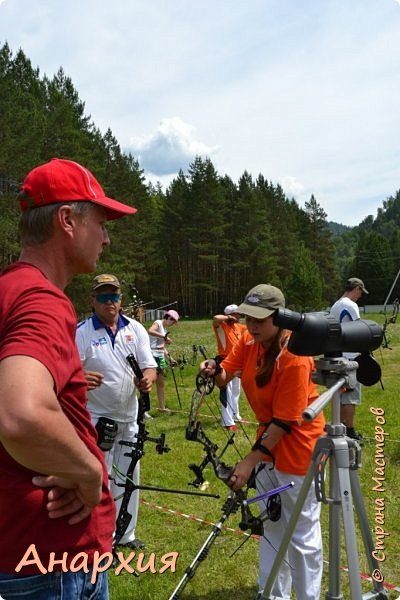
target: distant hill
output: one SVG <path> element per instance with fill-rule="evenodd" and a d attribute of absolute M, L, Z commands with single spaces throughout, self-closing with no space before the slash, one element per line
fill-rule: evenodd
<path fill-rule="evenodd" d="M 329 221 L 327 224 L 330 232 L 334 235 L 340 235 L 344 233 L 349 232 L 352 228 L 351 226 L 347 226 L 340 223 Z"/>

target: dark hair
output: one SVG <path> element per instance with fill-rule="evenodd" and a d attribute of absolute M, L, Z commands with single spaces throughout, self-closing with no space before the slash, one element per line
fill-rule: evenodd
<path fill-rule="evenodd" d="M 345 287 L 345 291 L 351 291 L 358 288 L 362 289 L 361 285 L 359 283 L 353 282 L 347 282 Z"/>
<path fill-rule="evenodd" d="M 279 329 L 270 347 L 264 356 L 264 363 L 260 367 L 255 378 L 256 384 L 259 388 L 263 387 L 270 381 L 273 371 L 276 359 L 280 353 L 287 339 L 288 334 L 287 330 Z"/>

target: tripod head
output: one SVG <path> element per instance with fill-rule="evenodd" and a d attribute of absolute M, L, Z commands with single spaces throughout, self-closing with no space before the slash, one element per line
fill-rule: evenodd
<path fill-rule="evenodd" d="M 341 378 L 345 379 L 343 387 L 346 387 L 350 389 L 354 388 L 357 382 L 357 376 L 358 364 L 355 360 L 351 360 L 342 356 L 335 357 L 327 355 L 316 359 L 315 362 L 316 370 L 312 375 L 313 381 L 318 384 L 330 388 Z"/>
<path fill-rule="evenodd" d="M 345 387 L 350 388 L 354 388 L 357 381 L 356 376 L 358 365 L 356 361 L 347 359 L 343 357 L 324 357 L 315 361 L 316 369 L 312 377 L 314 382 L 323 385 L 328 389 L 303 411 L 302 417 L 307 422 L 311 422 L 325 407 L 330 402 L 333 397 L 334 400 L 332 414 L 332 426 L 341 426 L 337 430 L 338 435 L 344 433 L 344 428 L 340 422 L 340 399 L 338 394 L 339 390 Z"/>

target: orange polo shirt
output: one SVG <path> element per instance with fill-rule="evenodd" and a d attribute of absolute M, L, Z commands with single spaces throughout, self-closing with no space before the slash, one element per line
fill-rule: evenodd
<path fill-rule="evenodd" d="M 213 324 L 214 333 L 216 337 L 218 350 L 218 355 L 226 357 L 232 348 L 242 336 L 247 329 L 245 325 L 238 322 L 231 321 L 222 321 L 218 327 Z"/>
<path fill-rule="evenodd" d="M 257 387 L 255 379 L 259 365 L 263 364 L 265 349 L 261 344 L 254 341 L 247 330 L 220 365 L 230 374 L 240 371 L 242 385 L 249 403 L 259 423 L 268 423 L 274 418 L 292 423 L 291 432 L 284 435 L 272 450 L 275 458 L 275 465 L 278 470 L 297 475 L 303 475 L 307 472 L 316 440 L 324 433 L 325 420 L 322 412 L 309 424 L 302 419 L 303 410 L 318 397 L 317 388 L 310 378 L 314 367 L 314 358 L 294 355 L 285 347 L 277 357 L 270 381 L 262 388 Z M 257 432 L 257 438 L 264 432 L 265 426 L 260 425 Z"/>

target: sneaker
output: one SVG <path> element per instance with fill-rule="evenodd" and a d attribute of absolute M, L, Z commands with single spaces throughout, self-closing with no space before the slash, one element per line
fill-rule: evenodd
<path fill-rule="evenodd" d="M 146 420 L 151 420 L 154 418 L 147 412 L 145 412 L 143 417 L 145 421 Z"/>
<path fill-rule="evenodd" d="M 233 425 L 229 425 L 225 427 L 228 431 L 236 431 L 234 432 L 238 431 L 238 427 L 234 424 Z"/>
<path fill-rule="evenodd" d="M 357 433 L 353 427 L 346 427 L 346 434 L 348 437 L 357 441 L 364 441 L 364 438 L 362 434 L 358 432 Z"/>
<path fill-rule="evenodd" d="M 236 414 L 238 415 L 234 415 L 234 417 L 233 417 L 235 422 L 241 422 L 242 420 L 242 416 L 241 418 L 240 414 Z"/>
<path fill-rule="evenodd" d="M 133 549 L 144 549 L 145 547 L 145 542 L 137 538 L 135 538 L 135 539 L 126 543 L 119 544 L 119 546 L 126 548 Z"/>

